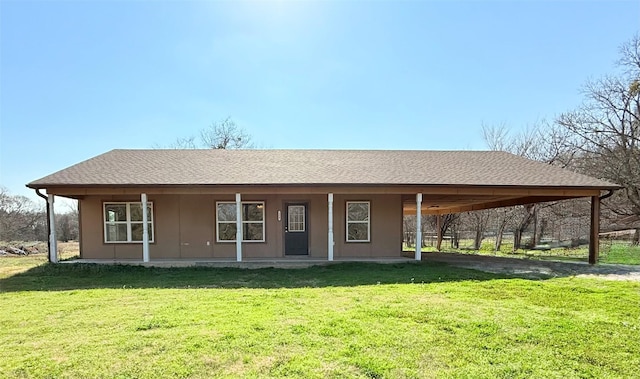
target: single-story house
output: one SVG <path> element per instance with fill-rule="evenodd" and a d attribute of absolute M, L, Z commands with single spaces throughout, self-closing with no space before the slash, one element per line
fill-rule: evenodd
<path fill-rule="evenodd" d="M 321 260 L 402 257 L 403 214 L 415 214 L 419 226 L 423 214 L 435 215 L 590 196 L 592 203 L 590 262 L 597 260 L 600 196 L 619 187 L 613 184 L 554 166 L 498 151 L 398 151 L 374 150 L 114 150 L 87 160 L 27 184 L 43 196 L 40 190 L 46 190 L 52 225 L 55 196 L 77 199 L 79 203 L 80 259 L 124 260 L 133 259 L 141 261 L 215 259 L 240 261 L 262 258 L 283 259 L 303 256 Z M 50 259 L 57 262 L 56 243 L 51 243 Z M 53 229 L 49 242 L 57 240 Z"/>

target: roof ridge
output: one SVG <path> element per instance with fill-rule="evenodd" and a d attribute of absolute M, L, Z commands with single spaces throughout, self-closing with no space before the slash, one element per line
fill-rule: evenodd
<path fill-rule="evenodd" d="M 258 148 L 228 149 L 198 148 L 195 149 L 187 148 L 117 148 L 109 151 L 106 153 L 121 151 L 197 151 L 254 151 L 252 152 L 261 151 L 259 152 L 267 151 L 271 152 L 278 151 L 293 151 L 298 152 L 302 151 L 311 152 L 390 152 L 400 152 L 439 153 L 506 153 L 513 154 L 507 151 L 491 150 L 457 150 L 453 149 L 447 150 L 441 150 L 401 149 L 352 149 L 330 148 L 314 148 L 310 149 L 296 148 Z"/>

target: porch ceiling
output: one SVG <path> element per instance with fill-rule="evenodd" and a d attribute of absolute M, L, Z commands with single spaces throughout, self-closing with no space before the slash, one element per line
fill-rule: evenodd
<path fill-rule="evenodd" d="M 402 201 L 405 214 L 416 214 L 416 193 L 423 193 L 422 214 L 445 214 L 542 202 L 584 197 L 600 196 L 601 188 L 542 187 L 516 186 L 412 186 L 405 185 L 391 186 L 359 186 L 313 185 L 311 186 L 118 186 L 104 186 L 100 187 L 90 186 L 71 186 L 47 188 L 47 192 L 60 196 L 81 199 L 85 196 L 98 195 L 138 196 L 143 192 L 149 195 L 231 194 L 238 193 L 245 195 L 276 194 L 282 195 L 289 194 L 325 194 L 330 193 L 347 195 L 388 194 L 402 195 Z"/>
<path fill-rule="evenodd" d="M 424 195 L 422 203 L 422 214 L 445 214 L 479 210 L 535 203 L 542 202 L 564 200 L 584 196 L 556 195 L 522 195 L 518 196 L 510 195 Z M 405 215 L 416 215 L 416 203 L 415 196 L 403 196 L 403 211 Z"/>

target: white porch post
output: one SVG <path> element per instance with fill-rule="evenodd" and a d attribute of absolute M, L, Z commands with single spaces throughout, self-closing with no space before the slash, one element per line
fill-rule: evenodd
<path fill-rule="evenodd" d="M 146 193 L 142 193 L 141 195 L 142 217 L 143 227 L 142 246 L 142 250 L 143 262 L 149 262 L 149 249 L 148 226 L 147 197 Z"/>
<path fill-rule="evenodd" d="M 242 221 L 241 216 L 242 218 L 241 201 L 241 194 L 236 192 L 236 230 L 237 228 L 236 235 L 236 257 L 238 262 L 242 261 L 242 237 L 243 239 L 242 230 Z"/>
<path fill-rule="evenodd" d="M 422 197 L 422 193 L 418 193 L 416 196 L 416 237 L 415 260 L 420 261 L 421 259 L 422 236 L 421 229 L 421 224 L 422 222 L 421 217 Z"/>
<path fill-rule="evenodd" d="M 328 260 L 333 262 L 334 258 L 334 245 L 333 222 L 333 193 L 329 193 L 328 196 Z"/>
<path fill-rule="evenodd" d="M 57 245 L 56 230 L 55 218 L 54 205 L 54 194 L 48 194 L 47 202 L 49 209 L 49 219 L 48 221 L 50 226 L 49 243 L 50 247 L 49 252 L 49 261 L 52 263 L 57 263 L 58 261 Z"/>

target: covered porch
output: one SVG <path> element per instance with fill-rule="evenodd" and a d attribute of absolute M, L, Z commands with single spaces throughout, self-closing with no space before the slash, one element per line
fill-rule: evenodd
<path fill-rule="evenodd" d="M 337 261 L 404 261 L 402 254 L 402 220 L 405 215 L 416 215 L 417 240 L 421 240 L 422 215 L 435 215 L 439 218 L 445 214 L 584 197 L 591 198 L 591 223 L 589 263 L 597 263 L 601 189 L 482 186 L 294 186 L 286 187 L 242 186 L 221 188 L 212 186 L 201 188 L 186 187 L 108 188 L 57 188 L 49 190 L 48 202 L 51 225 L 55 224 L 55 196 L 63 196 L 77 199 L 80 205 L 81 221 L 81 257 L 84 262 L 127 264 L 192 265 L 224 265 L 246 262 L 247 266 L 282 265 L 308 265 Z M 109 221 L 105 221 L 106 203 L 140 203 L 141 242 L 135 243 L 109 244 L 107 240 Z M 247 203 L 256 204 L 256 209 L 264 212 L 255 224 L 264 231 L 257 241 L 247 240 L 244 235 L 248 230 L 243 211 Z M 307 231 L 305 250 L 299 255 L 287 255 L 287 237 L 297 231 Z M 364 219 L 353 219 L 348 210 L 352 203 L 366 205 L 367 213 Z M 50 261 L 58 262 L 55 229 L 50 232 Z M 349 241 L 350 227 L 367 231 L 363 240 Z M 93 256 L 86 251 L 111 248 L 127 252 Z M 220 204 L 229 205 L 233 213 L 225 222 L 220 221 Z M 227 240 L 221 240 L 222 226 L 231 226 L 226 235 Z M 418 250 L 412 258 L 418 261 L 423 258 Z M 179 251 L 178 256 L 161 252 L 171 250 Z M 201 253 L 216 250 L 216 254 Z"/>
<path fill-rule="evenodd" d="M 402 232 L 401 227 L 402 208 L 400 194 L 368 188 L 336 187 L 325 188 L 305 187 L 240 186 L 236 187 L 212 186 L 202 187 L 183 186 L 179 187 L 81 188 L 61 188 L 49 189 L 49 208 L 54 215 L 55 198 L 59 196 L 74 198 L 79 201 L 80 215 L 80 257 L 85 260 L 136 263 L 184 261 L 226 264 L 230 262 L 273 262 L 290 263 L 299 260 L 303 264 L 319 261 L 334 261 L 394 259 L 403 261 L 401 247 Z M 50 255 L 52 263 L 59 259 L 53 243 Z M 55 231 L 51 232 L 50 240 L 55 241 Z M 121 226 L 123 231 L 113 230 Z"/>

